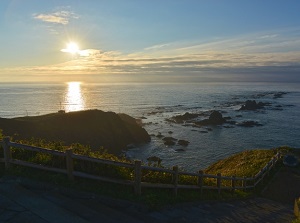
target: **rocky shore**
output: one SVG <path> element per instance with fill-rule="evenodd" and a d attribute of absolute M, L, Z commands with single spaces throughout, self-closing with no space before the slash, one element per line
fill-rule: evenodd
<path fill-rule="evenodd" d="M 253 120 L 235 121 L 234 118 L 241 118 L 244 116 L 241 114 L 248 114 L 242 112 L 264 112 L 268 110 L 276 110 L 280 111 L 283 110 L 283 105 L 277 105 L 273 106 L 272 103 L 253 100 L 249 100 L 243 101 L 230 101 L 225 103 L 222 107 L 231 107 L 235 106 L 240 107 L 235 111 L 240 114 L 236 114 L 235 117 L 225 116 L 224 118 L 222 114 L 227 112 L 220 110 L 211 110 L 203 112 L 195 113 L 186 112 L 182 115 L 177 115 L 166 119 L 166 121 L 170 123 L 181 124 L 185 126 L 201 127 L 206 126 L 214 126 L 219 125 L 225 128 L 232 128 L 236 126 L 243 127 L 253 127 L 262 126 L 263 124 Z M 266 96 L 270 96 L 274 99 L 282 98 L 288 92 L 278 92 L 276 93 L 270 93 L 260 94 L 252 96 L 253 98 L 258 99 Z M 206 133 L 206 131 L 201 133 Z"/>
<path fill-rule="evenodd" d="M 189 156 L 187 155 L 175 155 L 179 152 L 182 153 L 199 151 L 208 147 L 207 142 L 215 137 L 219 134 L 223 134 L 224 140 L 228 133 L 229 138 L 234 134 L 241 132 L 261 132 L 268 128 L 272 128 L 273 123 L 270 120 L 269 114 L 272 116 L 279 114 L 281 111 L 288 110 L 295 105 L 286 103 L 282 98 L 290 92 L 258 92 L 250 95 L 246 94 L 236 95 L 236 96 L 218 101 L 211 101 L 211 106 L 206 108 L 196 105 L 185 109 L 186 105 L 182 104 L 171 106 L 164 106 L 155 107 L 151 112 L 143 113 L 141 117 L 143 124 L 149 132 L 155 144 L 155 148 L 148 154 L 147 158 L 154 156 L 163 160 L 162 163 L 165 164 L 169 158 L 167 154 L 172 153 L 176 156 Z M 226 142 L 225 146 L 230 148 L 231 144 Z M 181 134 L 186 131 L 188 134 Z"/>

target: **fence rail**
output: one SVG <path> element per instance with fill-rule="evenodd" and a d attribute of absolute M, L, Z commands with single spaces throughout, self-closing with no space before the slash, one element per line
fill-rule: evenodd
<path fill-rule="evenodd" d="M 72 148 L 64 152 L 43 148 L 11 142 L 9 137 L 5 137 L 0 144 L 2 144 L 4 157 L 0 158 L 0 162 L 5 163 L 5 169 L 10 169 L 11 164 L 18 165 L 65 174 L 67 175 L 70 180 L 74 180 L 74 177 L 79 177 L 126 185 L 133 186 L 135 195 L 140 195 L 143 187 L 146 188 L 166 188 L 173 189 L 175 195 L 177 195 L 178 189 L 198 189 L 202 193 L 203 189 L 216 190 L 220 194 L 222 190 L 228 190 L 233 192 L 236 190 L 246 190 L 253 189 L 261 182 L 262 182 L 279 160 L 281 154 L 277 153 L 254 177 L 250 177 L 222 176 L 220 172 L 217 175 L 207 174 L 200 170 L 198 173 L 194 173 L 179 171 L 177 165 L 170 169 L 161 168 L 157 167 L 143 166 L 141 161 L 137 160 L 132 163 L 128 163 L 96 158 L 74 154 Z M 74 170 L 74 160 L 88 161 L 89 162 L 114 166 L 133 169 L 134 175 L 132 180 L 117 179 L 83 172 Z M 26 161 L 14 159 L 11 152 L 11 148 L 16 148 L 53 155 L 63 157 L 66 162 L 66 167 L 62 169 L 60 168 L 50 167 Z M 168 183 L 154 183 L 142 181 L 143 173 L 146 171 L 153 171 L 171 174 L 172 178 L 172 182 Z M 196 177 L 197 179 L 197 184 L 191 185 L 179 184 L 179 177 L 183 175 L 185 176 Z M 205 179 L 211 179 L 213 185 L 205 185 Z M 230 181 L 230 185 L 223 183 Z"/>

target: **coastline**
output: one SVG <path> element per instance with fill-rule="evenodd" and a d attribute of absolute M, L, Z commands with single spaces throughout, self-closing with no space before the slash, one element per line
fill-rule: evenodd
<path fill-rule="evenodd" d="M 300 94 L 298 89 L 288 84 L 253 83 L 205 84 L 177 84 L 109 85 L 87 84 L 83 83 L 78 86 L 76 95 L 80 98 L 80 104 L 76 104 L 69 96 L 69 84 L 64 84 L 43 86 L 35 85 L 28 85 L 17 88 L 0 87 L 0 95 L 6 96 L 0 98 L 2 106 L 0 111 L 1 117 L 27 116 L 33 116 L 55 112 L 59 109 L 61 101 L 64 109 L 77 109 L 84 108 L 125 113 L 135 118 L 143 118 L 144 127 L 151 136 L 151 143 L 144 145 L 140 145 L 126 153 L 133 159 L 140 159 L 146 162 L 148 157 L 155 156 L 160 157 L 164 166 L 170 167 L 176 165 L 190 171 L 197 171 L 205 168 L 211 163 L 235 153 L 250 149 L 261 148 L 269 149 L 284 145 L 300 148 L 297 136 L 300 132 L 299 113 L 300 108 L 299 101 Z M 183 115 L 187 112 L 193 114 L 198 114 L 212 110 L 216 110 L 222 112 L 223 117 L 230 116 L 235 122 L 254 121 L 264 125 L 249 128 L 229 125 L 199 128 L 172 123 L 165 121 L 177 115 Z M 272 106 L 256 111 L 247 111 L 237 112 L 241 105 L 236 106 L 238 102 L 244 103 L 248 100 L 256 100 L 257 102 L 272 103 Z M 172 146 L 166 146 L 163 140 L 155 136 L 160 133 L 166 137 L 185 140 L 190 142 L 187 147 L 178 145 Z M 281 98 L 275 99 L 267 95 L 257 100 L 257 95 L 277 92 L 288 92 Z M 234 117 L 240 114 L 244 117 Z M 203 119 L 209 118 L 203 115 Z M 210 127 L 212 131 L 205 129 Z M 230 126 L 235 128 L 226 128 Z"/>

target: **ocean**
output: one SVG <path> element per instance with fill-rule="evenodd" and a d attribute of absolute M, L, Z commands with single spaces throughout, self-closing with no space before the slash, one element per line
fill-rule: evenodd
<path fill-rule="evenodd" d="M 149 156 L 159 156 L 162 160 L 162 165 L 169 167 L 176 165 L 187 171 L 197 171 L 206 167 L 218 160 L 241 151 L 259 148 L 266 149 L 286 145 L 300 149 L 300 83 L 164 83 L 136 83 L 104 84 L 77 82 L 54 84 L 40 84 L 0 83 L 0 117 L 7 118 L 26 116 L 33 116 L 56 112 L 63 109 L 67 112 L 90 109 L 97 109 L 105 111 L 112 111 L 118 113 L 125 113 L 142 120 L 145 129 L 152 135 L 151 143 L 131 148 L 125 154 L 132 159 L 140 159 L 146 162 Z M 188 122 L 179 124 L 168 121 L 172 117 L 185 114 L 186 112 L 195 113 L 209 112 L 213 110 L 220 111 L 224 117 L 230 117 L 231 124 L 225 124 L 221 126 L 212 126 L 196 127 Z M 268 104 L 264 108 L 253 111 L 239 111 L 239 107 L 248 100 L 254 100 Z M 156 135 L 170 136 L 177 139 L 183 139 L 190 142 L 188 146 L 173 145 L 169 146 L 164 145 L 164 141 Z M 248 128 L 233 123 L 242 123 L 246 121 L 254 121 L 260 125 Z"/>

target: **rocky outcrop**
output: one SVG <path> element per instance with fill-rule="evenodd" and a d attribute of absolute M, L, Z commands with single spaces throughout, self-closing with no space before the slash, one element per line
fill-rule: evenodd
<path fill-rule="evenodd" d="M 51 141 L 61 141 L 68 145 L 74 143 L 79 143 L 91 146 L 92 149 L 97 149 L 103 147 L 110 153 L 119 154 L 130 144 L 136 144 L 149 142 L 151 139 L 146 130 L 137 124 L 135 119 L 125 114 L 117 114 L 113 112 L 105 112 L 98 110 L 89 110 L 84 111 L 65 113 L 55 113 L 46 115 L 30 117 L 24 117 L 9 119 L 0 118 L 0 127 L 5 135 L 13 136 L 18 139 L 24 139 L 39 138 Z"/>
<path fill-rule="evenodd" d="M 168 136 L 169 137 L 165 137 L 161 140 L 163 140 L 165 145 L 168 146 L 174 146 L 176 143 L 178 139 L 176 139 L 172 137 Z"/>
<path fill-rule="evenodd" d="M 151 156 L 147 158 L 147 161 L 154 162 L 161 162 L 162 161 L 159 157 L 155 156 Z"/>
<path fill-rule="evenodd" d="M 164 137 L 160 132 L 155 136 L 158 138 L 163 138 Z"/>
<path fill-rule="evenodd" d="M 208 119 L 205 119 L 201 121 L 195 122 L 195 124 L 200 126 L 209 125 L 220 125 L 225 123 L 226 121 L 226 120 L 219 111 L 213 111 L 210 115 Z"/>
<path fill-rule="evenodd" d="M 178 123 L 185 123 L 183 122 L 188 121 L 199 117 L 200 115 L 201 114 L 197 114 L 186 112 L 186 113 L 182 115 L 178 115 L 173 117 L 170 119 L 167 120 L 173 122 Z"/>
<path fill-rule="evenodd" d="M 282 96 L 288 93 L 286 92 L 278 92 L 274 94 L 273 98 L 276 99 L 284 97 Z"/>
<path fill-rule="evenodd" d="M 177 139 L 176 139 L 172 137 L 165 137 L 161 140 L 163 140 L 165 145 L 170 146 L 172 146 L 176 144 Z"/>
<path fill-rule="evenodd" d="M 165 137 L 161 140 L 168 141 L 176 141 L 178 140 L 172 137 Z"/>
<path fill-rule="evenodd" d="M 238 126 L 245 127 L 250 127 L 261 126 L 263 125 L 255 121 L 245 121 L 241 123 L 237 123 Z"/>
<path fill-rule="evenodd" d="M 180 149 L 175 149 L 176 152 L 184 152 L 185 150 L 186 149 L 178 148 Z"/>
<path fill-rule="evenodd" d="M 254 100 L 247 100 L 243 106 L 242 104 L 242 107 L 238 110 L 255 110 L 265 108 L 263 107 L 271 104 L 267 103 L 259 102 L 258 103 Z"/>
<path fill-rule="evenodd" d="M 188 146 L 190 142 L 186 140 L 181 139 L 179 140 L 178 140 L 177 144 L 183 146 Z"/>
<path fill-rule="evenodd" d="M 161 166 L 160 165 L 162 161 L 162 159 L 156 156 L 151 156 L 147 158 L 148 164 L 148 165 L 152 166 L 151 165 L 153 162 L 155 165 L 155 162 L 157 166 Z"/>

